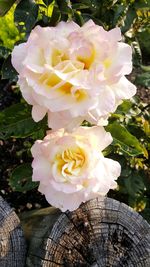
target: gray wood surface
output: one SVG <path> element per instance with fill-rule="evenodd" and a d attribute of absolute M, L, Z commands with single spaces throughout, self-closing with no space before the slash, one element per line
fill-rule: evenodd
<path fill-rule="evenodd" d="M 23 232 L 20 226 L 20 222 L 19 219 L 16 214 L 3 199 L 4 198 L 0 197 L 0 267 L 24 267 L 25 263 L 26 249 L 25 244 L 25 240 L 23 234 Z"/>
<path fill-rule="evenodd" d="M 79 267 L 99 267 L 150 267 L 150 226 L 140 215 L 124 204 L 109 198 L 102 199 L 100 198 L 89 201 L 81 206 L 74 212 L 67 212 L 60 215 L 59 211 L 49 207 L 45 212 L 44 216 L 34 213 L 34 216 L 30 215 L 30 218 L 27 216 L 24 222 L 24 229 L 28 237 L 29 243 L 29 248 L 26 266 L 29 267 L 54 267 L 58 266 Z M 29 224 L 26 222 L 29 220 Z"/>

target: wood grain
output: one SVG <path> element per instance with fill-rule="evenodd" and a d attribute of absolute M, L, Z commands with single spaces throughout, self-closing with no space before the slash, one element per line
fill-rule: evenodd
<path fill-rule="evenodd" d="M 25 265 L 26 248 L 25 244 L 25 240 L 23 234 L 23 232 L 20 226 L 20 222 L 19 219 L 16 214 L 3 199 L 4 198 L 0 197 L 0 267 L 24 267 Z"/>
<path fill-rule="evenodd" d="M 30 245 L 27 260 L 27 267 L 39 266 L 46 267 L 66 266 L 71 267 L 99 267 L 150 267 L 150 226 L 140 215 L 124 204 L 109 198 L 89 200 L 87 203 L 81 205 L 76 211 L 63 213 L 59 216 L 58 210 L 52 209 L 52 216 L 49 208 L 48 214 L 41 219 L 38 226 L 29 239 L 30 239 Z M 44 230 L 44 235 L 40 232 Z M 24 224 L 24 229 L 26 228 Z"/>

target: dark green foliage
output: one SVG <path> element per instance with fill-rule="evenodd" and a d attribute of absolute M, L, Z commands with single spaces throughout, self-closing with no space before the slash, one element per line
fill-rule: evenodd
<path fill-rule="evenodd" d="M 150 71 L 147 66 L 142 66 L 143 62 L 143 57 L 146 58 L 149 53 L 149 41 L 150 13 L 150 0 L 107 0 L 109 1 L 101 0 L 36 0 L 38 1 L 24 0 L 19 1 L 11 0 L 0 0 L 0 16 L 3 16 L 11 7 L 16 1 L 14 16 L 15 23 L 19 31 L 21 38 L 17 40 L 27 39 L 31 31 L 36 25 L 47 26 L 55 26 L 59 21 L 73 20 L 81 26 L 88 20 L 91 19 L 97 24 L 103 26 L 107 31 L 115 27 L 120 27 L 125 41 L 131 45 L 133 50 L 133 60 L 134 64 L 140 71 L 135 80 L 135 84 L 146 87 L 150 87 Z M 133 207 L 138 211 L 143 211 L 143 215 L 150 220 L 150 183 L 148 178 L 147 171 L 149 164 L 148 156 L 150 148 L 149 145 L 150 141 L 149 106 L 140 102 L 139 100 L 134 99 L 131 101 L 127 100 L 122 103 L 110 118 L 106 130 L 111 132 L 114 140 L 112 144 L 104 151 L 104 155 L 120 162 L 122 169 L 121 175 L 118 180 L 118 190 L 108 192 L 112 197 L 124 202 Z M 31 117 L 31 107 L 23 102 L 21 98 L 21 102 L 3 110 L 0 114 L 0 140 L 6 140 L 9 138 L 21 138 L 25 140 L 30 137 L 29 145 L 24 148 L 27 154 L 35 140 L 41 139 L 45 136 L 47 128 L 47 120 L 45 119 L 37 123 L 34 122 Z M 26 163 L 19 166 L 13 171 L 9 181 L 11 188 L 15 191 L 25 192 L 37 187 L 37 183 L 32 183 L 31 179 L 32 173 L 31 163 Z M 0 45 L 1 74 L 2 78 L 14 83 L 17 79 L 17 74 L 11 64 L 10 55 L 11 51 Z M 32 160 L 30 153 L 28 162 Z M 85 121 L 84 125 L 90 126 Z M 20 34 L 24 34 L 25 38 Z"/>
<path fill-rule="evenodd" d="M 36 132 L 36 134 L 42 129 L 44 133 L 47 126 L 45 120 L 43 120 L 38 123 L 34 122 L 31 116 L 31 110 L 29 106 L 29 105 L 22 103 L 18 103 L 0 112 L 0 139 L 6 140 L 7 139 L 11 137 L 19 138 L 23 138 L 34 135 Z"/>
<path fill-rule="evenodd" d="M 144 86 L 150 89 L 150 71 L 146 71 L 148 72 L 144 72 L 138 75 L 135 81 L 136 84 L 139 85 Z"/>
<path fill-rule="evenodd" d="M 106 128 L 106 130 L 110 132 L 113 138 L 113 145 L 114 145 L 120 148 L 120 150 L 124 152 L 125 153 L 129 154 L 131 156 L 136 156 L 140 154 L 144 153 L 142 146 L 136 137 L 131 134 L 126 128 L 120 125 L 120 123 L 116 122 L 112 122 L 114 123 L 110 123 Z"/>
<path fill-rule="evenodd" d="M 43 0 L 43 1 L 46 6 L 50 5 L 53 1 L 54 0 Z"/>
<path fill-rule="evenodd" d="M 134 7 L 132 6 L 130 6 L 127 11 L 124 22 L 124 24 L 121 29 L 122 31 L 122 33 L 126 33 L 131 27 L 133 24 L 134 19 L 136 18 L 136 11 Z"/>
<path fill-rule="evenodd" d="M 143 52 L 143 56 L 150 58 L 150 24 L 149 27 L 148 27 L 144 30 L 143 28 L 143 31 L 142 31 L 137 34 L 137 38 L 140 46 Z"/>
<path fill-rule="evenodd" d="M 17 0 L 0 0 L 0 16 L 4 16 L 9 10 L 16 1 Z"/>
<path fill-rule="evenodd" d="M 7 79 L 11 81 L 15 81 L 16 82 L 18 78 L 17 77 L 17 73 L 15 69 L 13 67 L 11 63 L 11 55 L 9 55 L 4 62 L 2 66 L 1 72 L 2 76 L 2 79 Z"/>
<path fill-rule="evenodd" d="M 10 185 L 14 191 L 25 192 L 37 187 L 38 185 L 38 183 L 32 182 L 32 178 L 31 180 L 32 175 L 32 171 L 31 164 L 26 163 L 19 166 L 15 169 L 14 170 L 11 175 L 9 182 Z"/>
<path fill-rule="evenodd" d="M 34 26 L 37 20 L 38 14 L 38 5 L 32 1 L 30 0 L 21 0 L 17 6 L 15 10 L 14 16 L 14 20 L 17 26 L 19 31 L 22 32 L 26 32 L 24 33 L 29 34 L 32 29 Z"/>
<path fill-rule="evenodd" d="M 0 58 L 6 59 L 8 56 L 10 52 L 11 51 L 7 48 L 3 46 L 0 46 Z"/>
<path fill-rule="evenodd" d="M 134 167 L 130 165 L 130 160 L 125 157 L 121 155 L 116 155 L 116 159 L 113 155 L 113 159 L 115 159 L 120 162 L 120 163 L 122 167 L 122 171 L 120 177 L 119 177 L 117 182 L 119 186 L 119 188 L 118 192 L 111 192 L 108 194 L 126 203 L 130 206 L 132 207 L 139 212 L 143 211 L 143 214 L 148 221 L 150 222 L 149 204 L 149 200 L 150 194 L 149 196 L 150 189 L 150 185 L 148 175 L 143 169 L 137 169 Z"/>
<path fill-rule="evenodd" d="M 132 102 L 127 100 L 123 102 L 123 104 L 119 106 L 115 114 L 112 115 L 110 119 L 110 123 L 107 128 L 115 138 L 110 148 L 107 148 L 107 157 L 109 157 L 120 162 L 122 169 L 121 175 L 118 180 L 119 190 L 115 192 L 109 192 L 110 196 L 114 197 L 126 203 L 134 208 L 135 210 L 140 211 L 144 210 L 143 214 L 146 219 L 150 221 L 150 213 L 149 216 L 147 211 L 150 194 L 150 186 L 148 170 L 149 169 L 150 131 L 150 127 L 149 118 L 150 110 L 148 105 L 140 102 L 136 97 Z"/>

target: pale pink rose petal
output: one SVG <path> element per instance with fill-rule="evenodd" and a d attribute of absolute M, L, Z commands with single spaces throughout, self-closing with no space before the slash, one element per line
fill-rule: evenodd
<path fill-rule="evenodd" d="M 131 73 L 132 69 L 132 48 L 127 44 L 123 43 L 119 43 L 119 46 L 123 47 L 122 48 L 122 52 L 125 52 L 123 53 L 122 53 L 122 57 L 119 59 L 122 60 L 122 62 L 124 62 L 123 74 L 125 74 L 126 75 Z"/>
<path fill-rule="evenodd" d="M 32 71 L 36 73 L 43 73 L 44 69 L 43 69 L 46 62 L 44 55 L 44 48 L 39 47 L 38 45 L 39 44 L 35 45 L 30 46 L 30 47 L 26 53 L 26 57 L 24 61 L 24 66 L 25 64 L 27 68 Z"/>
<path fill-rule="evenodd" d="M 111 29 L 108 33 L 109 37 L 107 38 L 111 38 L 111 40 L 112 42 L 121 41 L 122 37 L 121 35 L 121 31 L 120 28 L 116 27 L 117 28 Z"/>
<path fill-rule="evenodd" d="M 35 122 L 36 121 L 37 122 L 41 120 L 46 115 L 47 109 L 43 107 L 38 105 L 34 105 L 32 108 L 32 116 Z"/>
<path fill-rule="evenodd" d="M 50 177 L 51 171 L 50 165 L 47 159 L 46 161 L 45 158 L 41 156 L 39 157 L 35 157 L 37 158 L 33 160 L 32 165 L 33 171 L 32 180 L 35 181 L 40 181 L 41 183 L 46 185 L 49 180 L 50 180 L 51 176 Z"/>
<path fill-rule="evenodd" d="M 72 21 L 66 23 L 66 22 L 61 21 L 61 22 L 57 24 L 56 29 L 60 35 L 61 34 L 63 36 L 67 37 L 69 34 L 75 31 L 76 31 L 80 30 L 80 26 L 74 22 Z"/>
<path fill-rule="evenodd" d="M 108 177 L 112 178 L 113 176 L 118 177 L 120 176 L 121 171 L 121 167 L 119 163 L 119 162 L 113 160 L 108 158 L 104 158 L 103 163 L 105 167 L 105 173 L 107 173 Z M 112 181 L 112 179 L 109 180 Z"/>
<path fill-rule="evenodd" d="M 66 127 L 66 131 L 71 132 L 73 132 L 76 128 L 80 126 L 85 119 L 84 115 L 83 117 L 81 116 L 77 116 L 79 117 L 72 118 L 72 120 L 71 120 L 67 123 L 65 129 Z"/>
<path fill-rule="evenodd" d="M 114 181 L 116 180 L 111 178 L 113 177 L 117 177 L 120 175 L 121 169 L 120 164 L 117 162 L 110 159 L 100 157 L 99 164 L 97 164 L 97 165 L 94 171 L 95 171 L 95 177 L 98 172 L 99 174 L 98 181 L 94 188 L 93 189 L 94 192 L 99 192 L 100 195 L 106 195 L 109 190 L 109 189 L 113 189 L 117 187 L 117 183 Z"/>
<path fill-rule="evenodd" d="M 42 27 L 38 25 L 31 31 L 31 32 L 29 36 L 27 44 L 29 49 L 31 47 L 29 46 L 33 44 L 37 45 L 39 42 L 39 46 L 43 45 L 43 44 L 47 43 L 47 39 L 52 38 L 50 39 L 54 39 L 56 34 L 55 28 L 53 27 Z"/>
<path fill-rule="evenodd" d="M 64 111 L 60 112 L 48 112 L 48 126 L 53 129 L 56 130 L 57 130 L 64 127 L 70 132 L 71 131 L 77 127 L 83 122 L 84 118 L 81 116 L 76 117 L 78 118 L 72 118 L 69 112 L 67 111 Z"/>
<path fill-rule="evenodd" d="M 89 20 L 85 22 L 82 28 L 82 29 L 86 30 L 85 29 L 87 30 L 90 26 L 91 27 L 95 26 L 100 27 L 96 25 L 92 19 L 89 19 Z"/>
<path fill-rule="evenodd" d="M 45 140 L 50 140 L 55 138 L 62 137 L 63 136 L 65 132 L 63 128 L 58 129 L 57 131 L 53 130 L 49 130 L 45 133 L 47 134 L 44 139 Z"/>
<path fill-rule="evenodd" d="M 48 126 L 53 129 L 56 130 L 58 130 L 60 128 L 66 127 L 66 125 L 70 122 L 71 118 L 70 119 L 70 114 L 64 111 L 65 112 L 48 112 Z"/>
<path fill-rule="evenodd" d="M 15 46 L 12 52 L 11 56 L 12 64 L 18 73 L 21 74 L 22 71 L 24 67 L 23 62 L 26 56 L 26 43 L 22 43 L 22 44 L 17 45 L 19 46 Z"/>
<path fill-rule="evenodd" d="M 25 78 L 19 77 L 18 83 L 20 87 L 22 94 L 24 98 L 27 102 L 27 103 L 31 105 L 35 105 L 36 103 L 36 101 L 34 99 L 34 94 L 32 97 L 32 94 L 33 88 L 29 86 Z"/>
<path fill-rule="evenodd" d="M 122 77 L 117 84 L 112 87 L 112 89 L 116 96 L 116 99 L 129 99 L 133 96 L 135 95 L 136 91 L 136 86 L 131 83 L 127 78 L 123 77 Z"/>
<path fill-rule="evenodd" d="M 118 45 L 116 57 L 116 62 L 117 64 L 121 66 L 120 73 L 121 75 L 125 75 L 130 74 L 130 73 L 132 70 L 132 51 L 131 47 L 127 44 L 123 43 L 119 43 Z"/>
<path fill-rule="evenodd" d="M 45 82 L 42 86 L 39 80 L 39 82 L 37 85 L 35 81 L 35 76 L 32 74 L 27 73 L 30 77 L 31 78 L 27 81 L 29 86 L 32 88 L 32 91 L 30 91 L 32 94 L 32 96 L 36 102 L 40 104 L 43 103 L 43 107 L 44 106 L 48 108 L 50 107 L 52 102 L 51 100 L 58 98 L 65 95 L 65 92 L 62 91 L 60 94 L 59 87 L 63 86 L 66 82 L 65 81 L 61 81 L 57 86 L 53 87 L 47 85 L 46 83 L 50 81 L 50 79 L 52 79 L 51 73 L 47 73 L 46 71 L 46 76 L 49 76 L 48 81 L 46 78 L 45 81 Z M 44 79 L 42 76 L 38 78 L 40 79 Z M 58 75 L 57 78 L 59 79 Z M 22 88 L 21 89 L 22 91 Z"/>
<path fill-rule="evenodd" d="M 95 126 L 91 127 L 81 127 L 77 128 L 74 132 L 74 134 L 79 135 L 84 135 L 87 139 L 88 137 L 90 144 L 91 142 L 93 146 L 97 151 L 97 149 L 101 151 L 105 149 L 107 146 L 111 144 L 113 140 L 111 135 L 110 133 L 105 131 L 103 127 L 100 127 Z"/>
<path fill-rule="evenodd" d="M 72 95 L 63 94 L 65 95 L 58 97 L 60 98 L 56 98 L 51 101 L 51 111 L 54 112 L 59 112 L 60 110 L 63 111 L 70 109 L 73 105 L 74 107 L 75 101 L 75 99 L 70 96 Z"/>
<path fill-rule="evenodd" d="M 84 35 L 89 37 L 89 38 L 94 36 L 95 37 L 99 34 L 101 33 L 101 29 L 104 33 L 104 29 L 102 27 L 95 24 L 94 21 L 92 21 L 91 19 L 89 20 L 82 26 L 80 31 L 84 33 Z"/>
<path fill-rule="evenodd" d="M 29 104 L 34 106 L 32 114 L 35 121 L 39 121 L 48 112 L 48 123 L 50 128 L 58 129 L 57 123 L 60 123 L 60 127 L 66 127 L 71 130 L 81 122 L 89 118 L 89 121 L 97 124 L 101 121 L 105 123 L 105 118 L 109 117 L 110 113 L 114 112 L 123 99 L 128 99 L 135 91 L 135 87 L 125 82 L 121 89 L 120 85 L 126 74 L 130 73 L 132 69 L 132 51 L 130 46 L 121 42 L 121 32 L 118 27 L 107 32 L 103 27 L 96 25 L 91 19 L 81 27 L 74 22 L 59 22 L 56 27 L 44 27 L 36 26 L 32 31 L 26 43 L 20 45 L 15 47 L 12 54 L 12 63 L 18 72 L 20 89 L 24 98 Z M 40 106 L 38 111 L 37 106 Z"/>
<path fill-rule="evenodd" d="M 53 188 L 54 187 L 43 186 L 45 185 L 40 184 L 39 189 L 38 189 L 41 193 L 45 195 L 46 199 L 49 203 L 55 207 L 60 209 L 63 212 L 68 211 L 66 210 L 72 211 L 78 208 L 80 204 L 84 201 L 85 202 L 83 199 L 83 195 L 82 194 L 78 195 L 76 193 L 72 194 L 68 194 L 68 198 L 65 197 L 65 193 L 61 192 L 54 191 Z M 69 198 L 69 202 L 68 200 Z"/>
<path fill-rule="evenodd" d="M 115 181 L 120 174 L 120 167 L 119 163 L 112 160 L 104 158 L 101 150 L 111 143 L 112 139 L 110 133 L 105 132 L 104 128 L 95 126 L 96 127 L 82 127 L 71 133 L 67 132 L 62 129 L 56 132 L 50 131 L 49 135 L 45 137 L 43 141 L 36 141 L 31 150 L 32 154 L 34 158 L 32 163 L 33 171 L 33 181 L 40 181 L 39 191 L 43 193 L 50 204 L 61 209 L 63 211 L 68 209 L 71 210 L 78 208 L 81 203 L 98 196 L 105 196 L 110 188 L 115 188 L 117 185 Z"/>
<path fill-rule="evenodd" d="M 98 100 L 99 100 L 99 104 L 97 106 L 97 111 L 99 111 L 99 117 L 104 116 L 106 116 L 110 112 L 114 112 L 115 108 L 115 95 L 113 91 L 112 92 L 111 88 L 107 87 L 104 92 L 104 90 L 103 90 L 100 92 Z"/>
<path fill-rule="evenodd" d="M 42 140 L 37 140 L 34 144 L 31 149 L 31 152 L 33 156 L 34 157 L 42 155 L 41 147 L 40 143 L 42 143 Z"/>

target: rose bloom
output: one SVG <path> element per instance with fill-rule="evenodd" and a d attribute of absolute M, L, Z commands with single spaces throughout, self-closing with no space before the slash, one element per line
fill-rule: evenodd
<path fill-rule="evenodd" d="M 129 99 L 135 94 L 136 90 L 135 86 L 126 79 L 124 75 L 129 74 L 132 69 L 132 51 L 129 45 L 121 42 L 121 32 L 119 27 L 106 32 L 102 27 L 97 25 L 91 20 L 90 20 L 81 27 L 72 21 L 70 22 L 61 22 L 55 27 L 44 27 L 36 26 L 31 33 L 27 42 L 20 44 L 13 49 L 12 56 L 12 63 L 19 74 L 19 78 L 18 83 L 23 96 L 27 102 L 33 106 L 32 111 L 32 117 L 36 122 L 40 120 L 48 113 L 48 124 L 50 128 L 56 129 L 69 127 L 72 129 L 75 125 L 80 125 L 83 120 L 87 120 L 92 123 L 96 124 L 100 123 L 104 124 L 110 113 L 115 111 L 116 107 L 120 104 L 123 99 Z"/>
<path fill-rule="evenodd" d="M 104 157 L 101 151 L 109 145 L 113 141 L 110 133 L 106 132 L 102 126 L 96 126 L 92 127 L 79 127 L 72 133 L 64 132 L 64 128 L 55 132 L 51 130 L 44 140 L 37 140 L 31 150 L 34 159 L 32 163 L 33 171 L 32 181 L 41 181 L 38 190 L 43 193 L 50 204 L 64 211 L 69 210 L 71 211 L 77 209 L 81 203 L 96 197 L 99 196 L 104 196 L 111 188 L 115 188 L 117 184 L 115 181 L 120 174 L 120 164 L 116 161 Z"/>

